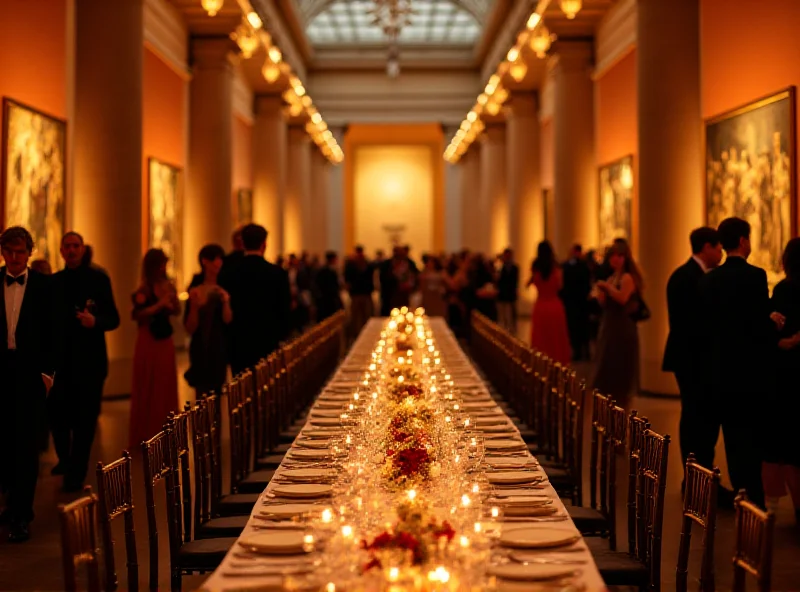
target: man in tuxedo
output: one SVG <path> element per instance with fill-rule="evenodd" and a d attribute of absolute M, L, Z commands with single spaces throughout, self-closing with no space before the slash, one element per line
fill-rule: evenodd
<path fill-rule="evenodd" d="M 3 378 L 3 386 L 0 393 L 0 483 L 6 494 L 6 507 L 0 518 L 9 525 L 9 541 L 24 542 L 30 538 L 29 524 L 33 519 L 33 504 L 39 468 L 39 453 L 46 446 L 47 436 L 46 399 L 55 378 L 58 336 L 53 311 L 54 307 L 51 277 L 42 275 L 28 268 L 28 261 L 33 248 L 33 239 L 27 230 L 19 226 L 6 229 L 0 236 L 0 250 L 6 265 L 0 269 L 3 306 L 0 306 L 0 325 L 3 337 L 0 341 L 0 374 Z"/>
<path fill-rule="evenodd" d="M 224 263 L 218 282 L 229 294 L 233 317 L 229 327 L 231 369 L 235 375 L 251 367 L 277 349 L 280 343 L 288 337 L 290 326 L 290 306 L 291 300 L 288 275 L 283 269 L 266 261 L 264 255 L 266 248 L 267 232 L 264 227 L 256 224 L 248 224 L 242 230 L 244 255 L 239 263 L 227 269 Z"/>
<path fill-rule="evenodd" d="M 588 265 L 582 255 L 582 245 L 576 243 L 572 248 L 568 259 L 563 266 L 563 285 L 560 296 L 565 308 L 568 330 L 573 356 L 573 361 L 589 360 L 590 356 L 589 345 L 590 332 L 589 319 L 590 308 L 589 297 L 591 290 L 591 273 Z"/>
<path fill-rule="evenodd" d="M 321 322 L 343 308 L 341 293 L 341 283 L 338 268 L 338 258 L 337 253 L 333 251 L 328 251 L 325 256 L 326 263 L 317 273 L 315 279 L 315 284 L 317 296 L 317 322 Z"/>
<path fill-rule="evenodd" d="M 517 264 L 513 260 L 513 251 L 507 247 L 504 251 L 501 257 L 502 266 L 500 270 L 497 284 L 498 288 L 497 305 L 499 324 L 511 334 L 516 336 L 517 324 L 517 307 L 519 283 L 519 269 Z"/>
<path fill-rule="evenodd" d="M 366 257 L 363 246 L 358 245 L 355 249 L 355 254 L 345 263 L 344 276 L 346 287 L 350 296 L 350 308 L 353 338 L 357 337 L 368 321 L 373 315 L 374 309 L 372 297 L 375 287 L 374 274 L 374 266 Z"/>
<path fill-rule="evenodd" d="M 764 426 L 759 416 L 761 396 L 769 390 L 769 357 L 777 341 L 776 325 L 780 329 L 785 319 L 779 314 L 771 311 L 766 271 L 746 263 L 751 251 L 749 222 L 738 218 L 728 218 L 718 226 L 719 239 L 728 256 L 724 264 L 704 275 L 700 280 L 701 306 L 699 314 L 706 332 L 701 339 L 703 350 L 709 352 L 707 380 L 713 397 L 712 403 L 720 413 L 730 477 L 735 490 L 745 489 L 751 500 L 763 507 L 764 499 L 761 475 L 760 429 Z"/>
<path fill-rule="evenodd" d="M 83 263 L 84 241 L 80 234 L 68 231 L 62 239 L 60 250 L 66 266 L 52 277 L 58 300 L 56 312 L 64 340 L 58 373 L 59 379 L 48 400 L 48 411 L 55 449 L 59 460 L 51 473 L 64 475 L 64 490 L 70 492 L 81 491 L 87 473 L 90 453 L 101 408 L 103 386 L 108 374 L 108 358 L 105 333 L 117 329 L 121 321 L 114 299 L 110 279 L 105 273 Z"/>
<path fill-rule="evenodd" d="M 692 256 L 670 276 L 667 286 L 667 301 L 670 332 L 668 336 L 662 367 L 663 371 L 675 374 L 681 397 L 681 412 L 679 428 L 679 439 L 682 458 L 684 465 L 689 454 L 693 453 L 700 464 L 711 469 L 714 463 L 714 451 L 720 430 L 719 407 L 712 401 L 709 385 L 702 383 L 708 361 L 702 328 L 700 282 L 707 272 L 718 267 L 722 258 L 722 248 L 717 230 L 707 227 L 694 229 L 690 236 Z"/>

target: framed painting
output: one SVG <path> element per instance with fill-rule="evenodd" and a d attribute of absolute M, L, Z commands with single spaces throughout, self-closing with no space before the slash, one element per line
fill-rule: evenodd
<path fill-rule="evenodd" d="M 629 241 L 632 239 L 632 204 L 634 188 L 633 161 L 633 156 L 629 155 L 599 167 L 599 244 L 601 248 L 610 245 L 616 238 L 623 238 Z"/>
<path fill-rule="evenodd" d="M 706 216 L 708 225 L 716 228 L 723 219 L 734 216 L 747 220 L 751 226 L 751 252 L 750 262 L 766 270 L 770 285 L 774 285 L 782 277 L 781 256 L 786 243 L 796 233 L 796 126 L 795 87 L 791 87 L 777 93 L 709 119 L 705 123 Z"/>
<path fill-rule="evenodd" d="M 2 228 L 17 225 L 27 228 L 31 232 L 34 242 L 33 259 L 46 259 L 54 270 L 62 268 L 62 262 L 59 253 L 60 242 L 65 229 L 66 122 L 4 96 L 2 103 L 2 138 L 0 184 L 2 191 Z"/>
<path fill-rule="evenodd" d="M 236 196 L 237 214 L 237 222 L 236 226 L 239 227 L 251 223 L 253 220 L 253 194 L 252 189 L 246 188 L 240 188 L 237 192 Z"/>
<path fill-rule="evenodd" d="M 149 203 L 148 238 L 148 248 L 161 248 L 169 258 L 167 274 L 175 281 L 177 286 L 184 286 L 183 268 L 182 197 L 183 185 L 182 172 L 180 168 L 151 157 L 148 161 L 148 199 Z"/>

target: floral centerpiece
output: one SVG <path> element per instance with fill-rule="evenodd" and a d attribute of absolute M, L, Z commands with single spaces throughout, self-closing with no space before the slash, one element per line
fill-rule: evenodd
<path fill-rule="evenodd" d="M 384 441 L 385 455 L 384 476 L 391 488 L 409 485 L 420 485 L 429 479 L 438 475 L 439 467 L 435 460 L 434 446 L 431 440 L 431 430 L 434 418 L 433 410 L 423 402 L 416 402 L 412 391 L 406 390 L 403 403 L 398 405 L 389 425 L 388 433 Z"/>

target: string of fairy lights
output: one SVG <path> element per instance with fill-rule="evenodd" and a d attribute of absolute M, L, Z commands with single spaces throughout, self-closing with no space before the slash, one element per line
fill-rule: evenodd
<path fill-rule="evenodd" d="M 543 22 L 543 15 L 552 0 L 540 0 L 534 11 L 530 13 L 524 29 L 518 34 L 515 44 L 508 51 L 505 58 L 490 77 L 472 109 L 468 112 L 444 153 L 444 159 L 454 165 L 467 151 L 470 145 L 478 138 L 485 128 L 485 124 L 482 118 L 497 116 L 510 95 L 502 82 L 506 74 L 516 82 L 521 82 L 527 74 L 528 67 L 522 56 L 523 49 L 528 46 L 539 59 L 545 59 L 552 44 L 556 39 Z M 582 0 L 559 0 L 559 6 L 568 19 L 574 19 L 582 7 Z"/>
<path fill-rule="evenodd" d="M 283 54 L 271 36 L 264 28 L 263 21 L 248 0 L 235 0 L 242 13 L 242 20 L 230 37 L 236 42 L 244 59 L 250 59 L 262 46 L 266 51 L 266 59 L 261 71 L 263 77 L 269 84 L 275 84 L 283 75 L 288 81 L 288 88 L 281 94 L 288 107 L 288 112 L 291 117 L 299 118 L 305 114 L 307 120 L 305 130 L 328 160 L 335 164 L 342 162 L 344 154 L 320 113 L 314 104 L 304 85 L 292 68 L 283 58 Z M 201 0 L 201 5 L 210 17 L 214 17 L 223 7 L 225 0 Z"/>

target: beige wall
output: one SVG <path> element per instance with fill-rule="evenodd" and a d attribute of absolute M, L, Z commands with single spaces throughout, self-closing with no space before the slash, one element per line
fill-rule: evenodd
<path fill-rule="evenodd" d="M 378 146 L 359 146 L 351 157 L 355 159 L 354 167 L 354 186 L 355 241 L 372 253 L 377 249 L 387 250 L 391 248 L 390 235 L 385 226 L 405 226 L 400 233 L 402 243 L 410 244 L 416 257 L 433 247 L 433 211 L 434 177 L 432 167 L 431 148 L 426 146 Z"/>

